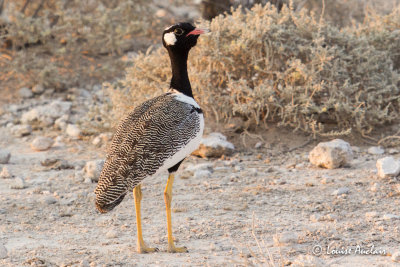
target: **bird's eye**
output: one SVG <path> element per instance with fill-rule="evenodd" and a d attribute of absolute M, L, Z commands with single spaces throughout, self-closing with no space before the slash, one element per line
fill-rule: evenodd
<path fill-rule="evenodd" d="M 180 28 L 176 28 L 174 31 L 175 34 L 179 36 L 183 34 L 184 31 Z"/>

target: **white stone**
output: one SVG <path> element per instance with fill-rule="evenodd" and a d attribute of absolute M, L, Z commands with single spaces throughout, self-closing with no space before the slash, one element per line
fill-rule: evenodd
<path fill-rule="evenodd" d="M 400 174 L 400 161 L 396 160 L 392 157 L 383 157 L 385 158 L 378 159 L 376 163 L 377 171 L 378 171 L 378 175 L 380 178 L 395 177 Z"/>
<path fill-rule="evenodd" d="M 349 188 L 346 187 L 342 187 L 338 189 L 333 192 L 332 195 L 337 195 L 337 196 L 345 194 L 348 194 L 349 192 Z"/>
<path fill-rule="evenodd" d="M 356 153 L 360 153 L 361 149 L 359 147 L 355 146 L 351 146 L 353 152 Z"/>
<path fill-rule="evenodd" d="M 8 257 L 8 253 L 6 247 L 2 244 L 0 244 L 0 259 L 4 259 Z"/>
<path fill-rule="evenodd" d="M 389 154 L 395 154 L 400 153 L 400 151 L 399 150 L 394 148 L 390 148 L 388 151 Z"/>
<path fill-rule="evenodd" d="M 32 89 L 31 91 L 29 88 L 23 87 L 24 88 L 20 88 L 18 92 L 19 96 L 21 96 L 23 98 L 29 98 L 33 97 Z"/>
<path fill-rule="evenodd" d="M 310 152 L 309 157 L 310 162 L 314 165 L 325 168 L 332 169 L 337 168 L 343 166 L 347 164 L 352 160 L 353 156 L 352 150 L 350 144 L 340 139 L 335 139 L 329 142 L 321 142 Z"/>
<path fill-rule="evenodd" d="M 394 262 L 400 262 L 400 251 L 398 250 L 399 251 L 395 251 L 392 255 L 391 260 Z"/>
<path fill-rule="evenodd" d="M 315 222 L 322 221 L 323 219 L 324 218 L 320 215 L 318 214 L 312 214 L 310 217 L 310 221 Z"/>
<path fill-rule="evenodd" d="M 69 116 L 68 114 L 65 114 L 55 120 L 54 125 L 57 128 L 61 130 L 66 130 L 67 128 Z"/>
<path fill-rule="evenodd" d="M 21 125 L 16 125 L 11 128 L 12 134 L 18 137 L 27 136 L 25 135 L 30 135 L 32 132 L 32 127 L 30 125 L 25 124 Z"/>
<path fill-rule="evenodd" d="M 54 141 L 53 139 L 46 137 L 39 136 L 34 139 L 31 144 L 31 148 L 36 151 L 43 151 L 47 150 L 53 145 Z"/>
<path fill-rule="evenodd" d="M 7 178 L 12 178 L 12 176 L 7 167 L 5 166 L 0 173 L 0 178 L 6 179 Z"/>
<path fill-rule="evenodd" d="M 10 160 L 11 154 L 8 150 L 2 149 L 0 149 L 0 164 L 8 164 L 9 160 Z"/>
<path fill-rule="evenodd" d="M 64 147 L 65 145 L 65 143 L 63 141 L 63 137 L 61 136 L 57 136 L 55 139 L 55 141 L 53 145 L 53 147 Z"/>
<path fill-rule="evenodd" d="M 259 149 L 262 145 L 264 143 L 260 142 L 257 142 L 255 145 L 255 149 Z"/>
<path fill-rule="evenodd" d="M 220 157 L 223 155 L 228 155 L 232 154 L 235 148 L 233 144 L 227 141 L 227 139 L 223 134 L 215 132 L 210 134 L 206 137 L 203 137 L 200 143 L 200 144 L 199 148 L 192 153 L 193 155 L 200 156 L 204 158 L 211 157 Z"/>
<path fill-rule="evenodd" d="M 112 238 L 116 238 L 117 236 L 117 232 L 114 230 L 110 230 L 106 233 L 106 237 L 111 239 Z"/>
<path fill-rule="evenodd" d="M 22 189 L 26 188 L 25 182 L 23 178 L 19 177 L 17 177 L 14 179 L 14 183 L 9 187 L 12 189 Z"/>
<path fill-rule="evenodd" d="M 44 87 L 42 85 L 38 84 L 32 87 L 32 92 L 36 94 L 40 94 L 44 92 Z"/>
<path fill-rule="evenodd" d="M 48 104 L 36 107 L 24 113 L 21 118 L 21 122 L 26 124 L 30 124 L 36 121 L 47 126 L 54 124 L 54 120 L 66 114 L 70 113 L 72 103 L 71 102 L 55 100 Z"/>
<path fill-rule="evenodd" d="M 370 212 L 366 212 L 365 215 L 367 218 L 375 218 L 379 216 L 379 215 L 376 211 L 372 211 Z"/>
<path fill-rule="evenodd" d="M 368 150 L 368 153 L 374 155 L 380 155 L 385 153 L 383 152 L 385 152 L 383 148 L 378 146 L 372 146 L 374 147 L 370 147 Z"/>
<path fill-rule="evenodd" d="M 384 220 L 393 220 L 400 219 L 400 216 L 392 214 L 384 214 L 383 217 Z"/>
<path fill-rule="evenodd" d="M 98 180 L 104 164 L 104 160 L 92 160 L 94 161 L 89 161 L 85 164 L 84 171 L 86 177 L 91 179 L 91 181 L 95 181 L 97 182 Z"/>
<path fill-rule="evenodd" d="M 81 131 L 76 125 L 72 124 L 68 124 L 66 130 L 66 132 L 70 137 L 75 138 L 79 138 L 81 135 Z"/>

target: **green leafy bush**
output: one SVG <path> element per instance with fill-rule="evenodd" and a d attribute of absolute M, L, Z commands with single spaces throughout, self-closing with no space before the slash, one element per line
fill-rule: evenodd
<path fill-rule="evenodd" d="M 250 10 L 237 9 L 232 11 L 232 15 L 219 16 L 210 23 L 205 21 L 200 22 L 211 28 L 212 34 L 199 38 L 199 44 L 191 52 L 189 59 L 189 74 L 196 99 L 205 111 L 207 116 L 213 116 L 217 119 L 226 119 L 232 117 L 240 117 L 248 128 L 272 121 L 295 129 L 322 135 L 330 134 L 334 135 L 347 134 L 353 129 L 364 134 L 369 133 L 375 127 L 393 122 L 400 114 L 399 73 L 392 68 L 398 46 L 379 47 L 379 34 L 371 30 L 366 34 L 367 24 L 362 28 L 353 27 L 342 30 L 321 20 L 316 20 L 303 9 L 299 12 L 294 12 L 285 6 L 279 14 L 273 6 L 257 5 Z M 111 97 L 116 117 L 120 117 L 127 109 L 167 90 L 169 86 L 170 72 L 169 60 L 165 48 L 158 48 L 136 57 L 133 61 L 133 66 L 127 70 L 126 78 L 106 86 Z M 397 36 L 394 29 L 387 27 L 385 35 Z M 386 19 L 382 17 L 372 20 L 385 25 Z"/>

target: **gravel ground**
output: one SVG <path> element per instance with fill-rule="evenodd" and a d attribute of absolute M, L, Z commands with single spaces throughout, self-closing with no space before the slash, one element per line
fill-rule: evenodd
<path fill-rule="evenodd" d="M 376 176 L 376 159 L 386 156 L 368 154 L 368 147 L 354 148 L 354 158 L 349 167 L 330 170 L 313 167 L 308 160 L 308 154 L 316 143 L 287 152 L 297 140 L 305 140 L 302 136 L 286 136 L 280 133 L 256 149 L 237 149 L 232 157 L 208 160 L 190 157 L 184 162 L 175 180 L 173 194 L 173 230 L 177 246 L 186 246 L 190 253 L 170 254 L 166 252 L 166 222 L 163 195 L 167 174 L 143 182 L 142 218 L 144 239 L 148 245 L 158 247 L 161 251 L 150 254 L 137 254 L 136 249 L 136 230 L 134 204 L 132 194 L 110 213 L 99 215 L 94 206 L 94 190 L 96 185 L 82 170 L 87 161 L 105 159 L 105 146 L 95 146 L 88 140 L 51 127 L 33 128 L 32 133 L 21 137 L 12 130 L 22 113 L 45 100 L 30 100 L 4 108 L 0 115 L 0 148 L 8 150 L 12 156 L 7 164 L 0 164 L 0 169 L 13 176 L 0 178 L 0 266 L 236 266 L 256 265 L 265 266 L 396 266 L 396 256 L 399 250 L 400 186 L 396 178 L 381 179 Z M 30 145 L 37 136 L 49 137 L 56 141 L 50 149 L 36 152 Z M 70 119 L 71 123 L 85 113 L 78 97 L 73 104 Z M 393 157 L 400 158 L 400 153 L 394 150 Z M 82 94 L 82 99 L 87 98 L 87 94 Z M 232 141 L 240 147 L 240 142 Z"/>

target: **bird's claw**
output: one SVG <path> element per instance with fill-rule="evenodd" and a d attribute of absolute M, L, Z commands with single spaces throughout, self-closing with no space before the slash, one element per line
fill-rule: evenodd
<path fill-rule="evenodd" d="M 173 245 L 172 247 L 170 244 L 167 251 L 170 253 L 187 253 L 188 251 L 189 250 L 185 247 L 176 247 Z"/>
<path fill-rule="evenodd" d="M 142 253 L 147 253 L 158 252 L 159 250 L 158 248 L 144 247 L 142 247 L 142 246 L 138 248 L 138 252 L 144 254 Z"/>

